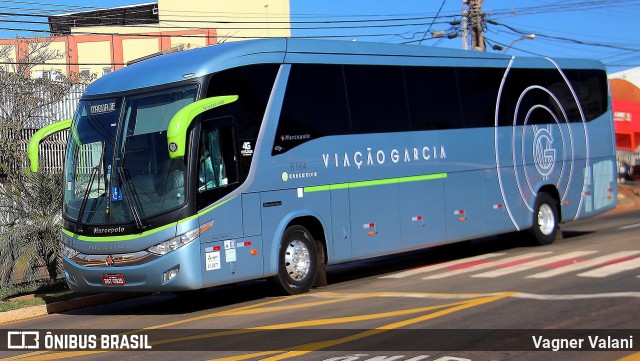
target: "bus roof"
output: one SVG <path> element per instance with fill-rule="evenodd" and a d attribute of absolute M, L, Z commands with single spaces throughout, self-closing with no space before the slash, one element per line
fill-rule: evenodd
<path fill-rule="evenodd" d="M 388 65 L 477 66 L 506 67 L 512 56 L 500 54 L 445 48 L 408 45 L 347 41 L 278 38 L 270 39 L 251 40 L 214 45 L 160 56 L 131 65 L 98 79 L 87 88 L 85 95 L 90 97 L 128 91 L 173 83 L 210 74 L 224 69 L 253 64 L 264 63 L 326 63 Z M 578 67 L 603 69 L 602 64 L 596 61 L 570 59 L 571 64 Z M 521 60 L 529 59 L 527 66 L 544 67 L 553 66 L 547 61 L 540 62 L 542 58 L 517 58 Z M 568 60 L 564 59 L 557 62 L 564 63 Z M 448 62 L 441 62 L 444 57 Z"/>

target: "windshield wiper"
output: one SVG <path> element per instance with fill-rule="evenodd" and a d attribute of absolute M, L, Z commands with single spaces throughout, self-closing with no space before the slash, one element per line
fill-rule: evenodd
<path fill-rule="evenodd" d="M 124 170 L 122 166 L 118 166 L 117 169 L 123 188 L 124 193 L 127 199 L 128 204 L 136 225 L 136 228 L 140 231 L 144 231 L 147 227 L 142 222 L 138 210 L 138 208 L 135 203 L 138 201 L 137 194 L 131 185 L 129 180 L 126 176 Z"/>
<path fill-rule="evenodd" d="M 103 161 L 104 154 L 105 148 L 103 143 L 102 146 L 102 150 L 99 163 L 96 166 L 92 168 L 90 177 L 88 185 L 85 191 L 78 215 L 78 218 L 76 222 L 75 229 L 76 232 L 83 233 L 84 231 L 82 223 L 82 218 L 84 214 L 87 202 L 88 202 L 89 196 L 92 190 L 92 187 L 94 180 L 100 169 Z M 98 190 L 99 192 L 99 185 Z"/>

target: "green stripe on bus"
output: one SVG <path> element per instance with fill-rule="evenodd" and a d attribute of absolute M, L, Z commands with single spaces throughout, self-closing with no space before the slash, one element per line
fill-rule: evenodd
<path fill-rule="evenodd" d="M 147 236 L 154 233 L 159 232 L 172 227 L 175 227 L 183 223 L 194 219 L 211 211 L 236 198 L 238 196 L 234 196 L 214 206 L 194 215 L 172 223 L 137 234 L 114 236 L 93 237 L 87 236 L 82 236 L 64 229 L 61 231 L 72 238 L 87 242 L 115 242 L 135 240 L 136 239 Z"/>
<path fill-rule="evenodd" d="M 304 187 L 304 192 L 319 192 L 340 189 L 353 188 L 377 186 L 400 183 L 404 183 L 442 179 L 447 178 L 447 173 L 439 173 L 435 174 L 431 174 L 425 175 L 383 179 L 346 183 L 333 184 L 327 185 Z"/>
<path fill-rule="evenodd" d="M 147 231 L 137 234 L 128 235 L 112 236 L 95 237 L 87 236 L 82 236 L 69 231 L 64 229 L 61 231 L 72 238 L 87 242 L 112 242 L 127 241 L 132 240 L 146 236 L 176 226 L 179 222 L 174 222 L 169 224 Z"/>

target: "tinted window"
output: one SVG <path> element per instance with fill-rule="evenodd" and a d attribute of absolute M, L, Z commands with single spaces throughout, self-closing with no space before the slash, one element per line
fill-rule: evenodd
<path fill-rule="evenodd" d="M 407 86 L 408 100 L 413 130 L 426 130 L 462 128 L 462 118 L 455 69 L 451 68 L 421 67 L 405 67 L 405 77 Z"/>
<path fill-rule="evenodd" d="M 261 64 L 230 69 L 213 75 L 210 81 L 210 85 L 207 92 L 207 97 L 226 95 L 238 95 L 239 99 L 234 104 L 226 105 L 222 108 L 234 114 L 238 129 L 240 139 L 256 139 L 275 79 L 279 66 L 276 64 Z"/>
<path fill-rule="evenodd" d="M 493 127 L 495 124 L 495 106 L 499 89 L 504 71 L 503 69 L 487 68 L 458 68 L 457 71 L 458 88 L 460 92 L 460 100 L 463 117 L 464 128 L 485 127 Z"/>
<path fill-rule="evenodd" d="M 562 74 L 556 69 L 510 69 L 502 94 L 502 101 L 500 107 L 500 125 L 542 124 L 560 122 L 578 122 L 582 121 L 581 115 L 574 96 Z M 578 98 L 584 112 L 587 121 L 592 120 L 607 110 L 606 79 L 604 72 L 589 70 L 564 70 L 563 72 L 569 80 Z"/>
<path fill-rule="evenodd" d="M 288 81 L 272 154 L 279 154 L 287 151 L 294 147 L 310 140 L 326 136 L 345 134 L 350 133 L 349 120 L 342 69 L 342 65 L 315 65 L 297 64 L 292 66 Z"/>
<path fill-rule="evenodd" d="M 241 173 L 244 178 L 248 173 L 260 127 L 279 67 L 277 64 L 259 64 L 225 70 L 215 74 L 211 77 L 206 97 L 210 97 L 226 95 L 239 95 L 239 99 L 235 102 L 205 113 L 206 119 L 232 116 L 238 138 L 237 145 L 241 160 Z"/>
<path fill-rule="evenodd" d="M 596 70 L 566 70 L 565 74 L 569 80 L 578 98 L 587 121 L 593 120 L 604 113 L 607 109 L 608 97 L 607 92 L 608 86 L 605 72 Z"/>
<path fill-rule="evenodd" d="M 238 166 L 238 154 L 234 122 L 232 117 L 223 117 L 204 120 L 201 125 L 198 149 L 198 161 L 197 194 L 196 198 L 197 208 L 201 209 L 211 204 L 237 188 L 240 183 L 240 176 Z"/>
<path fill-rule="evenodd" d="M 402 68 L 387 66 L 358 66 L 350 65 L 344 67 L 346 85 L 352 129 L 353 133 L 374 133 L 408 131 L 411 129 L 408 113 Z"/>
<path fill-rule="evenodd" d="M 565 122 L 564 117 L 558 104 L 549 93 L 553 93 L 565 110 L 570 105 L 565 103 L 563 99 L 567 89 L 566 85 L 555 69 L 512 69 L 509 74 L 503 92 L 503 98 L 508 99 L 508 108 L 510 112 L 510 117 L 507 125 L 540 124 L 546 124 L 558 122 Z"/>

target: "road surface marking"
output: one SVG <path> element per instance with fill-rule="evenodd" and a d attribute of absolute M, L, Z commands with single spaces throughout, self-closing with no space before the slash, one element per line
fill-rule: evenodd
<path fill-rule="evenodd" d="M 525 277 L 530 278 L 540 279 L 553 277 L 559 275 L 582 270 L 584 269 L 598 267 L 618 260 L 622 260 L 640 254 L 640 250 L 635 250 L 631 251 L 622 251 L 603 256 L 598 257 L 591 259 L 560 267 Z"/>
<path fill-rule="evenodd" d="M 530 293 L 520 292 L 521 293 L 516 293 L 511 297 L 516 298 L 538 300 L 548 300 L 552 301 L 556 300 L 560 301 L 567 300 L 585 300 L 590 299 L 613 298 L 640 298 L 640 292 L 613 292 L 609 293 L 587 294 L 570 294 L 564 295 L 534 294 Z"/>
<path fill-rule="evenodd" d="M 598 252 L 596 251 L 575 251 L 567 253 L 520 264 L 510 267 L 503 268 L 491 271 L 473 275 L 470 277 L 479 278 L 493 278 L 511 274 L 527 270 L 548 264 L 568 259 L 580 257 Z"/>
<path fill-rule="evenodd" d="M 473 257 L 455 260 L 436 264 L 418 268 L 386 276 L 380 277 L 382 279 L 396 279 L 408 277 L 441 269 L 470 262 L 484 260 L 505 255 L 505 253 L 489 253 Z"/>
<path fill-rule="evenodd" d="M 593 270 L 578 274 L 578 276 L 582 277 L 601 278 L 623 272 L 640 268 L 640 258 L 635 258 L 621 262 L 598 268 Z"/>
<path fill-rule="evenodd" d="M 553 252 L 532 252 L 525 254 L 492 261 L 467 267 L 424 277 L 421 279 L 439 279 L 466 273 L 472 272 L 489 268 L 499 268 L 511 264 L 518 264 L 531 261 L 536 260 L 541 256 L 545 256 Z"/>
<path fill-rule="evenodd" d="M 275 361 L 296 357 L 304 355 L 314 351 L 318 351 L 329 347 L 362 339 L 392 330 L 397 329 L 451 314 L 451 313 L 482 305 L 510 297 L 514 293 L 506 292 L 500 295 L 480 298 L 472 300 L 448 304 L 449 308 L 432 313 L 427 314 L 410 319 L 396 322 L 385 325 L 369 330 L 352 335 L 332 340 L 316 342 L 297 346 L 295 347 L 305 351 L 290 351 L 283 354 L 264 359 L 262 360 Z M 215 361 L 226 360 L 224 358 L 220 359 L 215 359 Z"/>
<path fill-rule="evenodd" d="M 621 227 L 618 229 L 625 230 L 631 229 L 638 228 L 640 227 L 640 223 L 636 223 L 638 224 L 634 224 Z"/>

